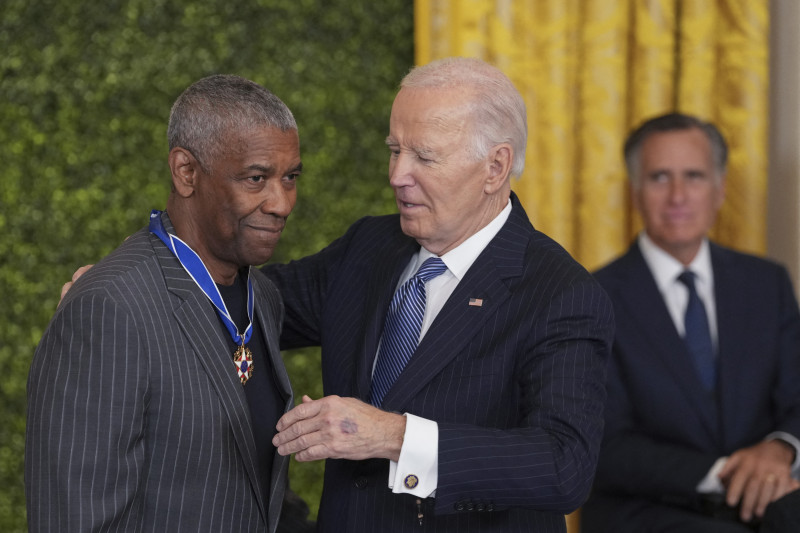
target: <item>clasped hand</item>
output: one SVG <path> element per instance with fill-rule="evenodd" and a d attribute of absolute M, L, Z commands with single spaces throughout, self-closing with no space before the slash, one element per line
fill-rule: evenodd
<path fill-rule="evenodd" d="M 276 425 L 278 432 L 272 441 L 281 455 L 295 454 L 297 461 L 311 461 L 330 458 L 360 460 L 370 458 L 385 458 L 398 461 L 405 431 L 405 417 L 398 414 L 386 412 L 354 398 L 334 396 L 329 396 L 316 400 L 304 395 L 301 403 L 285 414 Z"/>
<path fill-rule="evenodd" d="M 747 523 L 755 516 L 762 517 L 768 504 L 780 498 L 790 491 L 800 488 L 800 483 L 791 477 L 792 453 L 785 444 L 777 440 L 769 440 L 738 451 L 732 454 L 721 471 L 719 477 L 726 489 L 726 501 L 731 507 L 741 503 L 740 518 Z"/>

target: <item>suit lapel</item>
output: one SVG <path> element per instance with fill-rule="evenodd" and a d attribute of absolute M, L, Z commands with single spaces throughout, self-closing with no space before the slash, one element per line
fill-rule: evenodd
<path fill-rule="evenodd" d="M 399 410 L 461 353 L 475 335 L 485 327 L 486 321 L 508 298 L 511 292 L 507 283 L 507 279 L 521 276 L 524 268 L 524 255 L 532 228 L 523 209 L 514 196 L 514 206 L 506 224 L 478 257 L 458 284 L 427 332 L 410 361 L 384 399 L 383 408 L 390 410 Z M 470 305 L 470 298 L 481 299 L 481 305 Z"/>
<path fill-rule="evenodd" d="M 251 269 L 251 275 L 253 279 L 255 304 L 255 319 L 262 329 L 267 347 L 267 357 L 269 358 L 280 393 L 285 401 L 285 410 L 289 410 L 293 405 L 293 395 L 290 381 L 283 362 L 278 344 L 279 335 L 278 326 L 280 318 L 273 313 L 270 303 L 272 297 L 265 292 L 262 284 L 270 283 L 262 274 L 255 269 Z M 270 487 L 264 487 L 266 501 L 269 505 L 268 517 L 275 522 L 269 522 L 268 531 L 274 531 L 277 526 L 277 518 L 280 512 L 285 493 L 285 481 L 288 469 L 289 457 L 280 455 L 275 451 L 271 472 Z"/>
<path fill-rule="evenodd" d="M 230 423 L 230 427 L 258 502 L 265 524 L 268 516 L 264 503 L 265 497 L 258 481 L 257 457 L 255 441 L 252 431 L 249 410 L 244 392 L 235 372 L 229 339 L 211 303 L 185 271 L 173 254 L 155 235 L 151 235 L 153 246 L 164 273 L 167 289 L 181 299 L 182 303 L 174 309 L 174 315 L 185 337 L 199 360 L 200 366 L 206 373 Z M 174 233 L 174 228 L 165 213 L 162 219 L 168 233 Z"/>
<path fill-rule="evenodd" d="M 752 324 L 757 323 L 747 316 L 752 307 L 740 301 L 744 293 L 741 289 L 747 281 L 739 270 L 731 265 L 731 257 L 715 245 L 711 244 L 711 258 L 714 277 L 714 288 L 718 335 L 718 370 L 719 374 L 718 391 L 720 414 L 724 443 L 732 434 L 733 428 L 737 427 L 739 411 L 737 407 L 740 392 L 748 389 L 746 381 L 750 375 L 749 367 L 754 359 L 747 355 L 753 353 L 750 349 L 752 338 Z"/>
<path fill-rule="evenodd" d="M 273 312 L 271 306 L 267 303 L 272 297 L 265 292 L 263 284 L 271 283 L 257 269 L 251 269 L 251 274 L 253 281 L 256 312 L 256 320 L 261 326 L 267 346 L 269 358 L 274 371 L 281 395 L 286 402 L 290 402 L 293 394 L 289 378 L 284 365 L 278 343 L 280 333 L 278 329 L 279 319 Z"/>
<path fill-rule="evenodd" d="M 662 296 L 650 271 L 635 243 L 625 256 L 627 276 L 621 282 L 616 298 L 627 312 L 623 315 L 635 323 L 627 328 L 637 330 L 644 336 L 648 351 L 664 366 L 685 397 L 695 408 L 691 410 L 699 415 L 701 424 L 715 444 L 719 438 L 716 430 L 718 423 L 714 405 L 703 392 L 703 386 L 694 368 L 694 364 L 683 339 L 679 336 Z"/>

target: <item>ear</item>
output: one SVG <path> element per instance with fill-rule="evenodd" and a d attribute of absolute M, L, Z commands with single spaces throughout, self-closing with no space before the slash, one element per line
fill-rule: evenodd
<path fill-rule="evenodd" d="M 488 194 L 492 194 L 498 191 L 508 182 L 508 178 L 511 172 L 513 157 L 513 149 L 509 143 L 503 143 L 492 147 L 487 158 L 488 164 L 488 175 L 484 187 L 484 192 Z"/>
<path fill-rule="evenodd" d="M 199 163 L 189 151 L 180 147 L 176 147 L 171 150 L 169 154 L 168 161 L 171 172 L 173 188 L 178 195 L 182 197 L 188 197 L 192 195 L 195 189 L 199 177 L 200 167 Z"/>

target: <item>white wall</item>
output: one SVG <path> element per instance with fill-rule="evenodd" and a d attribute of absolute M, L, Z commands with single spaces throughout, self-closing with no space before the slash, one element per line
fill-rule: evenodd
<path fill-rule="evenodd" d="M 767 231 L 767 254 L 785 265 L 790 271 L 796 292 L 800 293 L 800 5 L 797 0 L 772 0 L 770 4 L 770 129 Z"/>

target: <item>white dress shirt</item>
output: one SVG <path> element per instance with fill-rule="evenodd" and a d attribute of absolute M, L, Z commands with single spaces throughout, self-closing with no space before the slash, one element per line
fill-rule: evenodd
<path fill-rule="evenodd" d="M 390 467 L 388 485 L 394 493 L 405 493 L 424 498 L 434 494 L 438 483 L 438 426 L 436 422 L 406 413 L 406 426 L 403 443 L 398 462 L 390 461 Z M 511 212 L 511 200 L 505 207 L 490 223 L 452 250 L 440 257 L 448 269 L 442 274 L 425 283 L 426 295 L 426 304 L 420 336 L 421 340 L 458 284 L 477 258 L 505 224 Z M 404 283 L 413 276 L 425 260 L 436 255 L 422 247 L 419 252 L 413 256 L 401 276 L 396 290 Z M 412 475 L 417 485 L 411 487 L 407 486 L 405 480 Z"/>
<path fill-rule="evenodd" d="M 711 337 L 716 351 L 718 337 L 717 330 L 716 307 L 714 295 L 714 282 L 708 241 L 704 239 L 698 252 L 690 264 L 686 266 L 658 246 L 643 231 L 639 236 L 638 244 L 642 254 L 654 278 L 678 333 L 681 337 L 685 337 L 685 314 L 688 303 L 689 294 L 687 286 L 678 280 L 678 276 L 685 270 L 691 270 L 695 275 L 695 285 L 698 295 L 704 306 L 708 319 Z"/>

